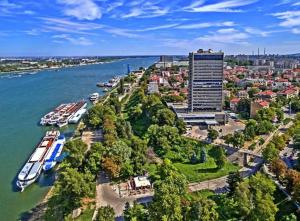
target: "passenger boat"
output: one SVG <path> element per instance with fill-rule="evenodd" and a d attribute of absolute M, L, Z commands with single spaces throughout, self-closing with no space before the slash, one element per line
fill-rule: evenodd
<path fill-rule="evenodd" d="M 104 87 L 105 85 L 106 84 L 102 82 L 98 82 L 97 85 L 99 87 Z"/>
<path fill-rule="evenodd" d="M 46 171 L 51 170 L 57 163 L 57 158 L 61 155 L 63 148 L 63 147 L 65 143 L 65 138 L 62 134 L 61 136 L 59 136 L 57 140 L 51 148 L 47 155 L 46 154 L 45 161 L 43 166 L 43 170 Z"/>
<path fill-rule="evenodd" d="M 52 147 L 56 141 L 60 134 L 60 132 L 55 130 L 51 131 L 47 131 L 45 136 L 38 145 L 27 161 L 18 175 L 16 184 L 21 190 L 22 191 L 28 186 L 37 180 L 42 170 L 43 165 L 45 160 L 45 158 L 49 151 Z"/>
<path fill-rule="evenodd" d="M 97 100 L 98 100 L 99 96 L 99 93 L 94 93 L 92 94 L 91 94 L 89 98 L 91 102 L 93 102 Z"/>
<path fill-rule="evenodd" d="M 77 112 L 70 118 L 68 122 L 71 123 L 75 124 L 78 123 L 82 116 L 86 113 L 87 109 L 83 108 L 84 109 L 81 109 Z"/>
<path fill-rule="evenodd" d="M 87 105 L 88 104 L 84 101 L 80 101 L 75 103 L 62 104 L 41 118 L 40 123 L 42 125 L 57 125 L 58 127 L 62 127 L 67 125 L 69 122 L 69 121 L 73 116 L 77 115 L 78 111 L 85 108 Z"/>

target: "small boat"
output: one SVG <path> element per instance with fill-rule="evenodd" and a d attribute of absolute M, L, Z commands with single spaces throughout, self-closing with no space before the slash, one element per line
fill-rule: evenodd
<path fill-rule="evenodd" d="M 102 82 L 98 82 L 97 85 L 99 87 L 104 87 L 105 85 L 106 84 Z"/>
<path fill-rule="evenodd" d="M 78 123 L 82 116 L 86 113 L 87 109 L 83 108 L 84 109 L 81 109 L 77 112 L 69 119 L 69 123 L 73 123 L 74 124 Z"/>
<path fill-rule="evenodd" d="M 110 90 L 108 88 L 104 88 L 103 90 L 104 92 L 108 92 Z"/>
<path fill-rule="evenodd" d="M 22 191 L 28 186 L 33 183 L 37 180 L 42 170 L 43 165 L 45 160 L 45 157 L 51 149 L 57 139 L 60 135 L 59 131 L 54 130 L 52 131 L 47 131 L 45 137 L 41 140 L 39 144 L 33 152 L 26 163 L 23 167 L 18 175 L 16 184 L 21 190 Z"/>
<path fill-rule="evenodd" d="M 66 120 L 62 120 L 57 123 L 55 124 L 60 128 L 61 128 L 68 125 L 68 121 Z"/>
<path fill-rule="evenodd" d="M 89 98 L 91 102 L 93 102 L 97 100 L 98 100 L 99 96 L 99 93 L 94 93 L 92 94 L 91 94 Z"/>
<path fill-rule="evenodd" d="M 45 163 L 44 161 L 43 169 L 44 171 L 48 171 L 50 170 L 57 164 L 59 156 L 61 155 L 63 148 L 64 145 L 66 140 L 64 136 L 62 135 L 60 136 L 59 136 L 57 140 L 48 153 L 45 158 Z"/>

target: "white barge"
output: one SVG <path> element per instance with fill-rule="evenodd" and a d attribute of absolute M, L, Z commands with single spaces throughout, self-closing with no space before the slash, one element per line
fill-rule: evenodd
<path fill-rule="evenodd" d="M 46 171 L 50 170 L 55 166 L 57 162 L 57 158 L 61 155 L 63 148 L 63 147 L 65 143 L 65 137 L 62 135 L 60 135 L 57 140 L 51 148 L 45 158 L 45 161 L 43 166 L 43 170 Z"/>
<path fill-rule="evenodd" d="M 40 123 L 42 125 L 55 125 L 59 127 L 61 127 L 66 126 L 73 117 L 78 115 L 78 114 L 83 112 L 81 111 L 86 108 L 87 104 L 85 101 L 81 101 L 74 103 L 62 104 L 41 118 Z M 80 117 L 83 115 L 81 113 Z"/>
<path fill-rule="evenodd" d="M 46 156 L 56 141 L 60 134 L 60 132 L 55 130 L 51 131 L 47 131 L 45 136 L 38 145 L 18 175 L 16 184 L 21 190 L 22 191 L 28 186 L 37 180 L 42 170 L 42 169 L 45 159 Z"/>

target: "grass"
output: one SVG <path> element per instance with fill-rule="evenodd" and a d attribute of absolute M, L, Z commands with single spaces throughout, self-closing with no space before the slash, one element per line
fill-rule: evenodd
<path fill-rule="evenodd" d="M 189 195 L 191 198 L 191 199 L 195 200 L 204 198 L 208 198 L 216 194 L 213 191 L 209 190 L 200 190 L 200 191 L 189 193 Z"/>
<path fill-rule="evenodd" d="M 86 209 L 79 217 L 74 220 L 78 221 L 91 221 L 94 213 L 94 209 Z"/>
<path fill-rule="evenodd" d="M 207 145 L 207 160 L 205 163 L 191 164 L 191 163 L 187 161 L 182 163 L 174 163 L 174 165 L 179 171 L 180 172 L 185 175 L 189 182 L 199 182 L 207 180 L 214 179 L 227 175 L 231 172 L 236 172 L 239 168 L 238 166 L 233 164 L 227 161 L 225 165 L 222 169 L 218 169 L 215 163 L 212 152 L 212 151 L 209 150 L 213 147 Z"/>

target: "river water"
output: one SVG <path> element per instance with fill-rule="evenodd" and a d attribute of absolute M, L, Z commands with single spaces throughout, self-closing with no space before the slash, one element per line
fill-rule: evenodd
<path fill-rule="evenodd" d="M 23 213 L 34 207 L 46 194 L 52 184 L 53 175 L 49 174 L 40 176 L 39 181 L 28 187 L 21 193 L 16 190 L 15 185 L 16 176 L 23 165 L 47 129 L 38 125 L 39 120 L 43 115 L 62 103 L 76 101 L 87 98 L 90 93 L 97 92 L 103 94 L 102 90 L 96 87 L 96 83 L 100 81 L 106 81 L 117 75 L 123 75 L 127 73 L 127 64 L 130 65 L 131 70 L 135 70 L 142 66 L 147 67 L 157 61 L 156 57 L 130 58 L 110 63 L 64 68 L 58 71 L 46 70 L 31 74 L 17 75 L 0 75 L 0 220 L 10 221 L 11 220 L 19 220 Z M 74 127 L 70 127 L 62 131 L 68 135 L 72 133 Z"/>

